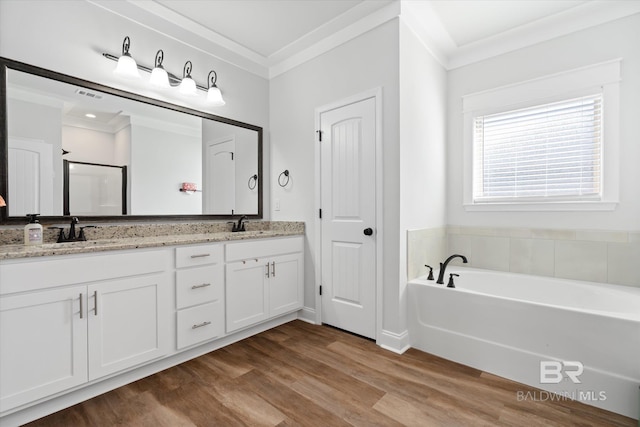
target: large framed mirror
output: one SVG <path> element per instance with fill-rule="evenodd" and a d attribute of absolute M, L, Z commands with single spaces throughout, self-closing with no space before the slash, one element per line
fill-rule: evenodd
<path fill-rule="evenodd" d="M 26 214 L 39 213 L 45 222 L 63 221 L 69 216 L 77 216 L 85 221 L 178 220 L 227 219 L 245 215 L 249 218 L 261 219 L 263 215 L 262 160 L 263 131 L 260 127 L 134 94 L 0 57 L 0 118 L 2 122 L 0 146 L 0 193 L 8 204 L 1 211 L 0 221 L 4 224 L 23 223 Z M 122 206 L 112 208 L 114 198 L 97 193 L 112 187 L 99 184 L 107 175 L 88 175 L 86 164 L 101 165 L 103 170 L 125 171 L 121 184 Z M 68 174 L 70 164 L 85 168 L 75 179 L 72 193 L 75 203 L 69 204 Z"/>

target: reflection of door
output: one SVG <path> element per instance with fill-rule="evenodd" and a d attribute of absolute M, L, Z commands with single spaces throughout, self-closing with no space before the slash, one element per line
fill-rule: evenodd
<path fill-rule="evenodd" d="M 374 339 L 376 332 L 376 237 L 374 229 L 376 221 L 375 207 L 376 183 L 375 157 L 376 149 L 376 125 L 375 98 L 370 98 L 320 113 L 321 146 L 322 266 L 322 322 Z"/>
<path fill-rule="evenodd" d="M 23 216 L 30 213 L 37 213 L 43 215 L 54 215 L 53 208 L 53 183 L 54 179 L 53 168 L 53 156 L 52 145 L 40 140 L 10 137 L 8 155 L 8 180 L 9 216 Z"/>
<path fill-rule="evenodd" d="M 206 143 L 206 174 L 204 186 L 205 198 L 205 213 L 210 214 L 233 214 L 235 209 L 235 163 L 234 159 L 235 147 L 235 136 L 231 136 Z"/>

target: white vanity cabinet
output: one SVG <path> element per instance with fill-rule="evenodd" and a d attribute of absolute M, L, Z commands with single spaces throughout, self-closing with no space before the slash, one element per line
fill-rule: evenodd
<path fill-rule="evenodd" d="M 0 296 L 0 412 L 4 411 L 72 387 L 85 383 L 88 379 L 87 362 L 87 326 L 86 315 L 80 316 L 80 301 L 86 293 L 86 286 L 80 286 L 54 290 L 30 292 L 26 294 L 5 296 Z"/>
<path fill-rule="evenodd" d="M 112 254 L 52 257 L 37 260 L 25 259 L 0 263 L 0 380 L 0 413 L 16 407 L 162 356 L 169 351 L 168 322 L 169 318 L 170 274 L 164 271 L 169 264 L 169 252 L 154 250 Z"/>
<path fill-rule="evenodd" d="M 0 260 L 0 425 L 19 425 L 148 375 L 186 361 L 295 318 L 295 312 L 303 307 L 304 255 L 303 235 L 235 241 L 187 244 L 181 246 L 105 251 Z"/>
<path fill-rule="evenodd" d="M 223 244 L 211 244 L 176 248 L 176 272 L 177 348 L 180 349 L 223 336 L 225 331 L 223 248 Z"/>
<path fill-rule="evenodd" d="M 296 237 L 247 242 L 227 243 L 226 248 L 226 329 L 228 333 L 244 328 L 273 317 L 300 309 L 303 304 L 304 258 L 303 253 L 303 237 Z"/>

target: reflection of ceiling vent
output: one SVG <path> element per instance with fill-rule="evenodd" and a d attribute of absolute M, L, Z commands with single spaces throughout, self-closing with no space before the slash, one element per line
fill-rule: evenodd
<path fill-rule="evenodd" d="M 98 93 L 92 92 L 85 89 L 77 89 L 75 92 L 76 94 L 90 98 L 97 99 L 102 99 L 102 95 Z"/>

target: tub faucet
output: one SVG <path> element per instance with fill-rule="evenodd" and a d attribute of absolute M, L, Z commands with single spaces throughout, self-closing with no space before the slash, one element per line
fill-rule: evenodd
<path fill-rule="evenodd" d="M 436 283 L 440 284 L 444 284 L 443 280 L 445 275 L 445 271 L 448 264 L 451 260 L 457 257 L 461 258 L 463 260 L 463 264 L 468 262 L 466 257 L 462 255 L 456 254 L 450 256 L 446 259 L 444 263 L 440 263 L 440 268 L 438 278 L 436 282 Z"/>

